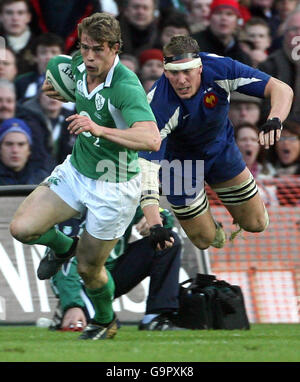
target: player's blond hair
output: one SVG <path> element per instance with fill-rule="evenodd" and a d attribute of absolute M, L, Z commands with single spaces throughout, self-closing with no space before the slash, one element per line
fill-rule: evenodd
<path fill-rule="evenodd" d="M 180 35 L 176 35 L 171 38 L 170 42 L 166 44 L 163 48 L 164 57 L 165 56 L 173 55 L 175 56 L 180 55 L 186 53 L 198 53 L 200 50 L 199 46 L 196 40 L 191 37 L 192 36 Z"/>
<path fill-rule="evenodd" d="M 122 45 L 121 32 L 119 23 L 114 16 L 106 13 L 96 13 L 88 17 L 84 18 L 80 24 L 78 24 L 78 36 L 80 41 L 83 32 L 85 33 L 94 40 L 100 43 L 107 42 L 111 49 L 114 45 L 114 44 L 119 43 L 119 49 L 118 53 L 120 53 Z"/>

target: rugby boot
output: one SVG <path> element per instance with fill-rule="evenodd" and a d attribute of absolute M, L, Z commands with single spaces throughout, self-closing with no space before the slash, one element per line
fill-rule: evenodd
<path fill-rule="evenodd" d="M 113 319 L 109 324 L 105 325 L 97 323 L 94 321 L 88 324 L 81 334 L 78 339 L 83 340 L 98 340 L 113 339 L 117 333 L 117 331 L 120 327 L 120 324 L 115 314 Z"/>
<path fill-rule="evenodd" d="M 56 274 L 62 265 L 72 257 L 75 255 L 75 251 L 79 238 L 80 237 L 73 237 L 73 242 L 71 247 L 67 253 L 66 252 L 66 257 L 58 257 L 53 250 L 48 247 L 46 251 L 44 256 L 40 262 L 37 272 L 37 275 L 40 280 L 44 280 L 49 279 Z"/>

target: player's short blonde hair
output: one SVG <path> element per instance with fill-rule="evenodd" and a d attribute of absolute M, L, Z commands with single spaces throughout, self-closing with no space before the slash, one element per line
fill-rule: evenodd
<path fill-rule="evenodd" d="M 119 23 L 117 19 L 113 16 L 109 14 L 105 13 L 96 13 L 88 17 L 84 18 L 80 24 L 78 24 L 78 36 L 80 41 L 83 32 L 85 33 L 94 40 L 100 43 L 107 42 L 110 48 L 114 46 L 115 43 L 119 43 L 120 47 L 118 53 L 120 53 L 122 45 L 121 32 Z"/>
<path fill-rule="evenodd" d="M 173 55 L 175 56 L 180 55 L 186 53 L 198 53 L 200 50 L 199 46 L 196 40 L 191 37 L 192 36 L 180 35 L 176 35 L 171 38 L 170 42 L 166 44 L 163 48 L 164 57 L 165 56 Z"/>

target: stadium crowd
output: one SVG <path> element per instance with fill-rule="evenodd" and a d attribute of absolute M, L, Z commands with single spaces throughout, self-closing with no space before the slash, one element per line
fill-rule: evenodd
<path fill-rule="evenodd" d="M 72 55 L 77 49 L 77 24 L 84 18 L 96 12 L 106 12 L 115 16 L 120 22 L 123 44 L 120 61 L 137 74 L 147 93 L 164 72 L 162 47 L 175 35 L 191 35 L 199 44 L 201 51 L 229 57 L 263 71 L 287 83 L 294 90 L 294 99 L 290 114 L 284 123 L 281 138 L 269 151 L 260 146 L 258 140 L 259 126 L 265 122 L 270 106 L 268 101 L 238 93 L 232 93 L 229 115 L 235 129 L 235 138 L 246 163 L 266 199 L 265 204 L 278 204 L 275 187 L 260 184 L 261 180 L 300 175 L 300 0 L 211 0 L 109 0 L 74 0 L 66 3 L 60 0 L 0 0 L 0 36 L 4 36 L 5 46 L 0 47 L 0 185 L 38 184 L 71 153 L 76 137 L 68 133 L 66 118 L 74 113 L 74 104 L 61 102 L 47 97 L 41 91 L 49 58 L 59 54 Z"/>
<path fill-rule="evenodd" d="M 163 59 L 162 48 L 175 34 L 190 35 L 196 39 L 202 51 L 230 57 L 257 68 L 289 84 L 294 91 L 294 100 L 290 115 L 285 123 L 281 139 L 270 151 L 259 147 L 257 140 L 257 128 L 263 123 L 270 107 L 267 101 L 237 93 L 231 95 L 230 118 L 236 130 L 236 139 L 248 166 L 256 179 L 300 174 L 300 51 L 299 47 L 300 23 L 300 0 L 243 0 L 239 3 L 235 0 L 188 0 L 174 1 L 170 0 L 86 1 L 76 0 L 69 2 L 67 7 L 62 1 L 2 0 L 0 4 L 0 35 L 4 37 L 5 43 L 0 52 L 0 184 L 7 185 L 37 183 L 71 152 L 75 137 L 67 132 L 65 118 L 73 113 L 74 107 L 72 103 L 62 103 L 44 96 L 40 90 L 45 77 L 45 69 L 50 58 L 58 54 L 73 54 L 77 48 L 76 27 L 81 19 L 99 10 L 112 14 L 120 21 L 123 43 L 122 52 L 120 56 L 121 62 L 137 74 L 147 93 L 163 72 Z M 21 132 L 29 148 L 25 151 L 18 142 Z M 33 167 L 37 175 L 31 177 Z"/>

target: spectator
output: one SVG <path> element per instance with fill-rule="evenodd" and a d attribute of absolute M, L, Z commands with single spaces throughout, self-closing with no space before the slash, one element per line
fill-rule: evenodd
<path fill-rule="evenodd" d="M 271 31 L 268 23 L 264 19 L 258 18 L 251 18 L 244 26 L 245 33 L 247 38 L 253 43 L 254 49 L 249 52 L 252 59 L 252 66 L 257 67 L 259 63 L 265 61 L 268 56 L 268 49 L 270 48 L 272 40 L 271 35 Z"/>
<path fill-rule="evenodd" d="M 272 36 L 276 36 L 277 30 L 280 24 L 280 21 L 279 16 L 274 6 L 274 0 L 251 0 L 251 4 L 249 8 L 250 13 L 252 17 L 257 17 L 265 19 L 268 23 L 270 27 Z"/>
<path fill-rule="evenodd" d="M 164 72 L 163 61 L 163 53 L 161 50 L 157 49 L 148 49 L 150 50 L 145 50 L 140 54 L 139 59 L 140 69 L 139 76 L 142 81 L 145 79 L 150 77 L 158 79 L 163 73 Z"/>
<path fill-rule="evenodd" d="M 189 25 L 186 19 L 184 14 L 178 12 L 172 11 L 171 13 L 165 14 L 162 13 L 159 19 L 158 24 L 158 36 L 154 46 L 156 48 L 162 50 L 164 45 L 168 43 L 174 35 L 190 35 L 190 30 Z"/>
<path fill-rule="evenodd" d="M 275 174 L 275 170 L 271 165 L 266 159 L 266 153 L 263 147 L 259 145 L 258 139 L 259 133 L 259 129 L 254 125 L 250 123 L 243 123 L 235 128 L 235 136 L 236 142 L 242 154 L 244 160 L 247 166 L 251 172 L 255 179 L 261 179 L 272 178 Z"/>
<path fill-rule="evenodd" d="M 156 75 L 153 76 L 145 77 L 141 79 L 141 82 L 144 89 L 147 94 L 151 89 L 154 84 L 154 83 L 160 78 Z"/>
<path fill-rule="evenodd" d="M 58 0 L 31 0 L 31 2 L 33 13 L 33 26 L 37 34 L 40 35 L 46 33 L 55 33 L 63 39 L 64 43 L 64 53 L 69 54 L 75 50 L 78 39 L 77 38 L 77 26 L 83 18 L 101 10 L 99 0 L 70 0 L 66 1 Z"/>
<path fill-rule="evenodd" d="M 157 36 L 157 27 L 155 15 L 155 0 L 128 0 L 127 4 L 125 4 L 124 9 L 119 18 L 123 42 L 123 52 L 138 56 L 140 52 L 146 49 L 152 48 Z"/>
<path fill-rule="evenodd" d="M 262 180 L 268 179 L 272 179 L 275 174 L 275 169 L 266 159 L 266 152 L 263 147 L 259 145 L 258 139 L 259 135 L 259 129 L 254 125 L 249 123 L 245 123 L 238 126 L 235 130 L 235 136 L 236 142 L 242 154 L 244 160 L 248 168 L 251 172 L 256 181 L 261 196 L 266 206 L 273 205 L 278 205 L 278 200 L 276 194 L 276 185 L 265 185 Z"/>
<path fill-rule="evenodd" d="M 11 48 L 16 55 L 17 59 L 18 73 L 21 74 L 26 72 L 32 69 L 34 65 L 33 58 L 31 52 L 31 46 L 34 36 L 29 26 L 31 20 L 31 16 L 29 2 L 26 0 L 2 0 L 0 4 L 0 13 L 2 28 L 0 31 L 0 35 L 4 37 L 9 47 Z"/>
<path fill-rule="evenodd" d="M 62 39 L 58 36 L 52 33 L 46 33 L 39 36 L 34 40 L 33 47 L 33 53 L 34 59 L 36 66 L 35 70 L 24 74 L 18 77 L 15 82 L 17 94 L 17 100 L 21 102 L 36 95 L 40 87 L 43 83 L 45 79 L 45 74 L 48 61 L 54 56 L 58 55 L 63 53 L 63 47 L 64 43 Z"/>
<path fill-rule="evenodd" d="M 15 115 L 16 104 L 14 84 L 11 82 L 5 79 L 0 79 L 0 123 L 9 118 L 13 118 Z"/>
<path fill-rule="evenodd" d="M 17 67 L 16 58 L 15 54 L 11 48 L 7 47 L 5 48 L 0 48 L 0 79 L 6 79 L 13 82 L 17 74 Z"/>
<path fill-rule="evenodd" d="M 0 185 L 38 184 L 50 174 L 39 166 L 37 162 L 33 162 L 30 160 L 32 140 L 31 130 L 25 122 L 19 119 L 14 118 L 5 120 L 0 126 Z"/>
<path fill-rule="evenodd" d="M 134 72 L 134 73 L 138 73 L 139 71 L 139 64 L 138 59 L 133 55 L 124 53 L 119 56 L 122 63 L 124 65 Z"/>
<path fill-rule="evenodd" d="M 227 56 L 244 63 L 248 64 L 251 62 L 251 58 L 242 50 L 236 37 L 238 26 L 238 20 L 241 16 L 239 7 L 239 3 L 235 0 L 214 0 L 211 5 L 210 26 L 203 31 L 192 35 L 192 36 L 199 44 L 201 51 L 216 54 L 222 56 Z"/>
<path fill-rule="evenodd" d="M 256 97 L 249 96 L 241 93 L 235 92 L 231 94 L 230 103 L 229 113 L 229 117 L 234 127 L 238 126 L 245 123 L 249 123 L 255 125 L 256 125 L 260 119 L 260 111 L 261 99 Z"/>
<path fill-rule="evenodd" d="M 272 44 L 270 48 L 270 53 L 282 47 L 283 42 L 284 26 L 286 20 L 289 15 L 290 14 L 295 10 L 300 3 L 299 0 L 275 0 L 275 8 L 278 13 L 280 23 L 277 29 L 276 33 L 273 37 L 272 42 Z"/>
<path fill-rule="evenodd" d="M 172 316 L 178 309 L 179 273 L 180 263 L 181 245 L 179 237 L 173 232 L 175 242 L 173 247 L 158 253 L 151 248 L 149 243 L 149 229 L 140 207 L 138 207 L 135 216 L 123 236 L 112 251 L 104 265 L 110 270 L 116 286 L 114 295 L 115 299 L 127 293 L 149 275 L 150 277 L 149 292 L 147 298 L 145 315 L 139 326 L 140 330 L 173 330 Z M 77 323 L 80 319 L 83 323 L 81 330 L 85 327 L 88 320 L 94 316 L 93 306 L 86 293 L 85 288 L 76 268 L 77 260 L 73 258 L 64 264 L 62 269 L 51 279 L 51 285 L 60 302 L 61 312 L 56 311 L 53 319 L 54 323 L 50 329 L 76 330 Z M 64 232 L 68 231 L 68 235 L 80 235 L 84 227 L 84 223 L 73 218 L 59 225 L 60 229 Z M 164 227 L 172 230 L 174 219 L 168 210 L 161 210 Z"/>
<path fill-rule="evenodd" d="M 43 92 L 39 92 L 38 95 L 24 102 L 23 107 L 24 111 L 27 115 L 28 120 L 30 120 L 30 126 L 35 128 L 35 130 L 39 130 L 43 138 L 48 154 L 52 158 L 51 163 L 52 168 L 56 165 L 63 162 L 67 155 L 71 153 L 73 145 L 75 141 L 75 136 L 70 134 L 67 129 L 68 125 L 66 118 L 74 113 L 73 112 L 63 107 L 63 103 L 57 100 L 47 97 Z"/>
<path fill-rule="evenodd" d="M 283 128 L 280 140 L 275 144 L 275 148 L 272 148 L 270 155 L 270 159 L 274 166 L 275 166 L 276 176 L 291 175 L 300 175 L 300 122 L 292 119 L 287 119 L 283 124 Z"/>
<path fill-rule="evenodd" d="M 187 12 L 188 7 L 190 0 L 159 0 L 159 7 L 160 11 L 165 12 L 169 12 L 175 10 L 181 12 L 181 14 L 183 14 Z"/>
<path fill-rule="evenodd" d="M 187 18 L 189 25 L 191 33 L 195 34 L 205 29 L 209 26 L 210 10 L 210 6 L 212 2 L 212 0 L 191 0 L 189 4 L 189 9 Z"/>
<path fill-rule="evenodd" d="M 32 139 L 33 143 L 31 149 L 32 154 L 30 160 L 35 161 L 40 164 L 39 165 L 47 170 L 53 166 L 52 161 L 47 149 L 47 144 L 44 133 L 36 123 L 36 122 L 24 107 L 16 104 L 16 97 L 15 88 L 13 83 L 9 81 L 4 79 L 0 79 L 0 123 L 8 119 L 16 117 L 25 121 L 29 125 L 32 132 Z"/>
<path fill-rule="evenodd" d="M 289 15 L 284 26 L 284 36 L 282 48 L 277 50 L 269 55 L 268 59 L 259 65 L 259 69 L 290 85 L 294 92 L 294 97 L 290 116 L 293 116 L 296 120 L 300 120 L 300 65 L 299 42 L 295 41 L 300 33 L 300 8 Z M 270 109 L 270 104 L 265 99 L 262 104 L 262 109 L 261 117 L 264 118 Z"/>

